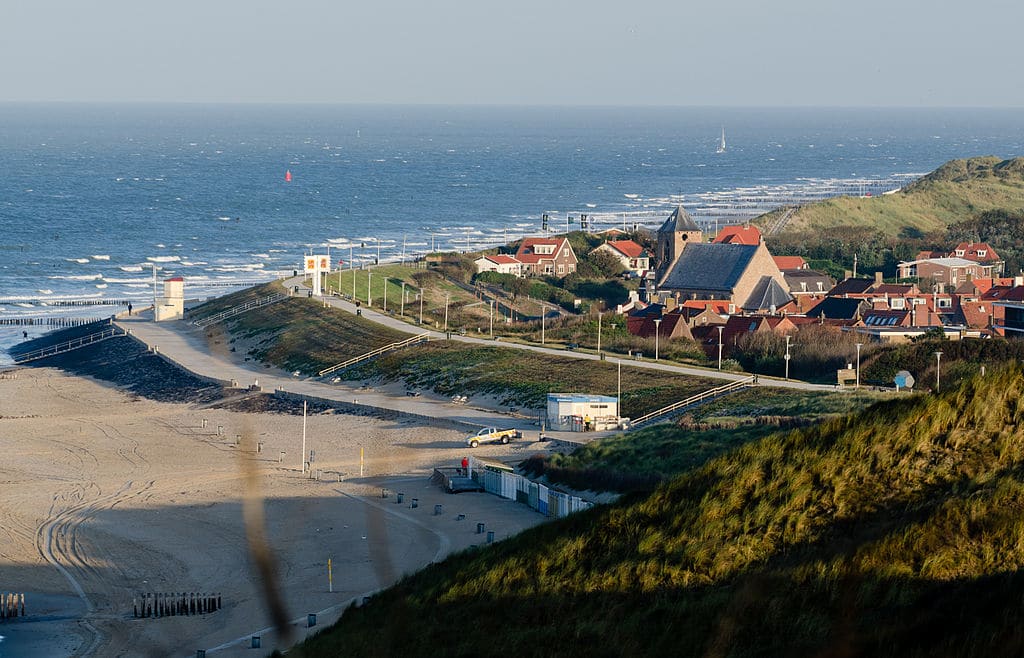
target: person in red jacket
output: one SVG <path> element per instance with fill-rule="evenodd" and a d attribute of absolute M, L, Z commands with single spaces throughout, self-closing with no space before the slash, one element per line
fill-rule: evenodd
<path fill-rule="evenodd" d="M 464 457 L 461 462 L 462 472 L 464 476 L 468 477 L 468 466 L 469 464 L 468 457 Z"/>

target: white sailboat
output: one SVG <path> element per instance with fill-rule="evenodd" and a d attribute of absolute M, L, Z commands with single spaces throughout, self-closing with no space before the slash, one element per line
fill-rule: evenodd
<path fill-rule="evenodd" d="M 724 125 L 722 128 L 720 141 L 716 153 L 722 154 L 726 152 L 726 140 L 725 136 Z"/>

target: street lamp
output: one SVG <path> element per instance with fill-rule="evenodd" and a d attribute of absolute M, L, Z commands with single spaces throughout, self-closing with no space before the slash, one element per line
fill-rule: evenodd
<path fill-rule="evenodd" d="M 622 411 L 621 404 L 621 359 L 617 359 L 617 400 L 618 414 L 621 418 Z"/>
<path fill-rule="evenodd" d="M 450 293 L 446 292 L 445 302 L 444 321 L 444 331 L 447 332 L 448 330 L 448 310 L 450 297 Z"/>
<path fill-rule="evenodd" d="M 372 307 L 371 295 L 372 285 L 371 287 L 372 281 L 372 271 L 368 269 L 367 271 L 368 275 L 367 304 L 368 308 Z"/>
<path fill-rule="evenodd" d="M 785 379 L 789 381 L 789 367 L 791 355 L 790 354 L 790 346 L 791 336 L 787 335 L 786 334 L 785 339 L 786 344 L 785 347 L 786 351 L 784 356 L 785 366 Z"/>
<path fill-rule="evenodd" d="M 856 381 L 855 388 L 859 389 L 860 381 L 860 358 L 862 343 L 856 343 Z"/>
<path fill-rule="evenodd" d="M 541 303 L 542 315 L 542 345 L 546 344 L 545 343 L 545 331 L 546 311 L 546 307 Z"/>
<path fill-rule="evenodd" d="M 717 327 L 719 333 L 718 350 L 718 370 L 721 371 L 722 367 L 723 340 L 724 324 Z"/>
<path fill-rule="evenodd" d="M 659 342 L 661 317 L 653 320 L 656 328 L 655 337 L 656 348 L 655 351 L 655 361 L 659 361 Z"/>
<path fill-rule="evenodd" d="M 405 290 L 406 286 L 406 282 L 402 281 L 401 287 L 402 285 L 401 296 L 402 294 L 400 305 L 400 316 L 404 318 L 404 306 L 406 299 L 406 294 Z"/>
<path fill-rule="evenodd" d="M 940 389 L 940 365 L 941 355 L 944 353 L 941 351 L 934 352 L 936 359 L 936 393 L 938 393 Z"/>
<path fill-rule="evenodd" d="M 602 319 L 602 315 L 599 311 L 598 316 L 598 323 L 597 346 L 597 351 L 600 356 L 601 350 L 601 339 Z"/>
<path fill-rule="evenodd" d="M 385 275 L 384 280 L 383 308 L 382 308 L 384 313 L 387 314 L 387 308 L 386 304 L 387 300 L 387 288 L 388 280 Z"/>
<path fill-rule="evenodd" d="M 419 296 L 419 324 L 422 325 L 423 323 L 423 310 L 424 294 L 424 290 L 421 286 Z"/>
<path fill-rule="evenodd" d="M 489 300 L 490 305 L 489 322 L 489 330 L 490 338 L 493 339 L 494 337 L 493 330 L 494 308 L 494 299 Z"/>
<path fill-rule="evenodd" d="M 354 304 L 357 301 L 356 296 L 356 277 L 354 273 L 353 243 L 350 243 L 350 273 L 352 280 L 352 285 L 353 287 L 352 298 Z"/>

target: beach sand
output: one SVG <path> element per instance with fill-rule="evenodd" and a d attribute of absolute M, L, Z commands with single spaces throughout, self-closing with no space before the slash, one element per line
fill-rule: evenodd
<path fill-rule="evenodd" d="M 212 407 L 157 402 L 130 395 L 110 385 L 50 369 L 25 369 L 0 381 L 0 591 L 26 592 L 28 617 L 0 623 L 0 656 L 123 655 L 192 655 L 202 647 L 211 655 L 263 655 L 299 640 L 306 631 L 306 614 L 319 612 L 317 630 L 332 622 L 346 605 L 450 553 L 485 543 L 475 529 L 481 521 L 501 539 L 545 520 L 526 506 L 485 494 L 446 495 L 428 480 L 434 466 L 455 466 L 467 452 L 462 433 L 423 425 L 323 412 L 307 418 L 307 450 L 315 450 L 314 468 L 322 471 L 320 482 L 300 473 L 302 416 L 276 413 L 245 413 Z M 265 533 L 275 564 L 277 595 L 293 623 L 289 639 L 265 630 L 271 623 L 263 582 L 251 564 L 242 512 L 250 474 L 255 508 L 264 512 Z M 203 616 L 133 619 L 133 596 L 141 592 L 200 592 L 221 594 L 224 609 Z M 473 455 L 512 460 L 543 450 L 544 444 L 521 443 L 479 447 Z M 262 653 L 249 649 L 252 633 L 261 634 Z M 333 592 L 328 591 L 327 559 L 333 565 Z"/>

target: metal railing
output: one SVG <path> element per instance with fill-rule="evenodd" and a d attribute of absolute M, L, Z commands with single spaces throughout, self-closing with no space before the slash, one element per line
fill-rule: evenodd
<path fill-rule="evenodd" d="M 16 364 L 20 364 L 65 353 L 92 344 L 128 333 L 118 327 L 112 327 L 98 332 L 30 352 L 14 355 L 13 359 Z"/>
<path fill-rule="evenodd" d="M 430 337 L 429 331 L 404 340 L 389 344 L 320 371 L 317 376 L 321 377 L 346 368 L 366 360 L 380 355 L 393 350 L 428 341 Z"/>
<path fill-rule="evenodd" d="M 701 402 L 707 401 L 728 393 L 755 385 L 755 378 L 752 376 L 704 391 L 635 419 L 630 422 L 631 427 L 635 428 L 644 423 Z"/>
<path fill-rule="evenodd" d="M 287 299 L 290 295 L 283 293 L 275 293 L 228 309 L 213 315 L 193 321 L 192 324 L 200 329 L 210 325 L 251 310 Z"/>

